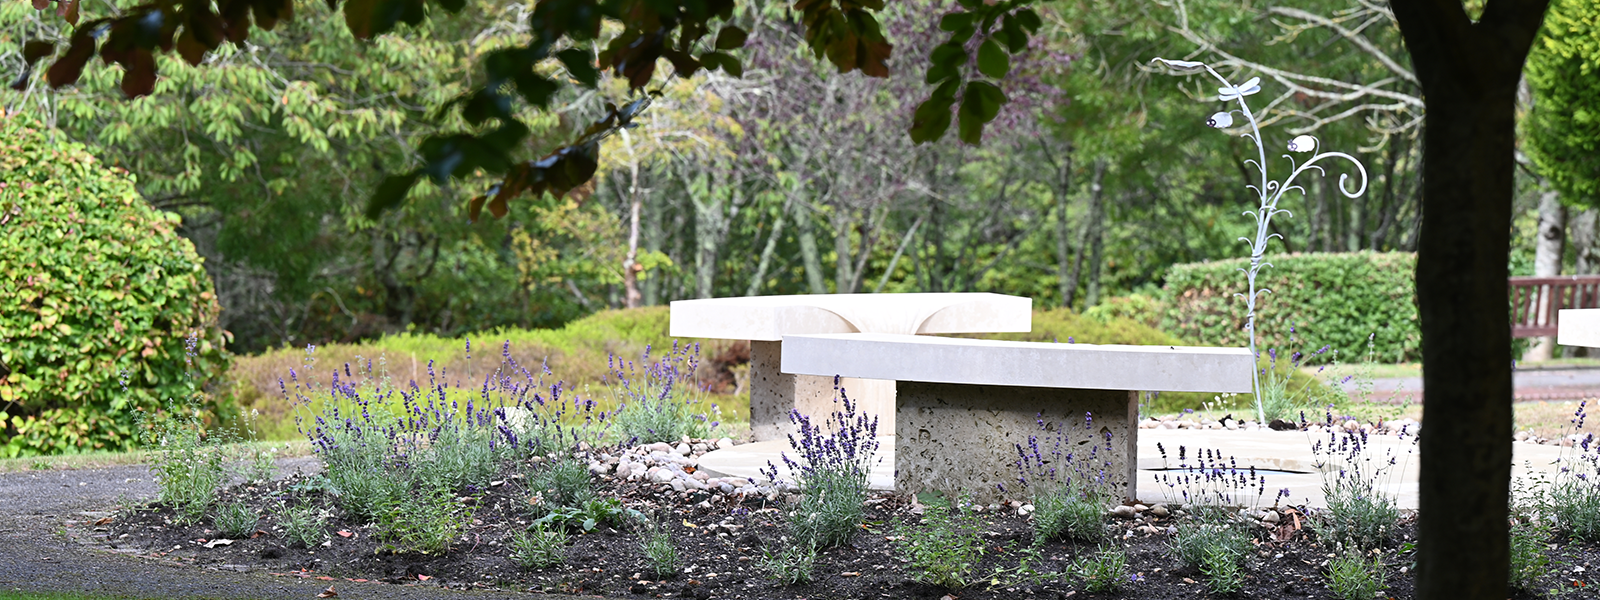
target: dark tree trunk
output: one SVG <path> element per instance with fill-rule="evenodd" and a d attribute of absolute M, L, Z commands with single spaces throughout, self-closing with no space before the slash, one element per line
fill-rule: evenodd
<path fill-rule="evenodd" d="M 1516 93 L 1523 62 L 1541 21 L 1548 0 L 1491 0 L 1476 24 L 1466 15 L 1460 0 L 1395 0 L 1392 4 L 1426 99 L 1423 169 L 1423 211 L 1416 279 L 1422 335 L 1426 404 L 1420 456 L 1417 597 L 1421 600 L 1502 600 L 1508 596 L 1508 503 L 1512 450 L 1512 391 L 1507 266 L 1513 185 Z"/>

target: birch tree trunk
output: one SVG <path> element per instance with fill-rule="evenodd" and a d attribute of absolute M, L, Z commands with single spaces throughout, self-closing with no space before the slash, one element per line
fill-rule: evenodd
<path fill-rule="evenodd" d="M 1566 212 L 1559 199 L 1558 193 L 1553 190 L 1544 190 L 1540 196 L 1534 267 L 1534 276 L 1539 277 L 1552 277 L 1560 275 L 1562 259 L 1564 252 Z M 1522 362 L 1537 362 L 1551 360 L 1556 342 L 1552 336 L 1542 336 L 1535 339 L 1522 358 Z M 1540 302 L 1540 319 L 1549 319 L 1548 311 L 1559 309 L 1546 302 Z M 1552 291 L 1549 285 L 1540 290 L 1541 297 L 1548 296 Z"/>

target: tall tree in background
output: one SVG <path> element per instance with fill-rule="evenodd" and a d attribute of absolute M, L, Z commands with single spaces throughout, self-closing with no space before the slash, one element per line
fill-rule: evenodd
<path fill-rule="evenodd" d="M 1540 36 L 1529 55 L 1527 63 L 1527 81 L 1533 92 L 1533 104 L 1523 122 L 1524 146 L 1539 171 L 1568 204 L 1589 208 L 1600 206 L 1600 4 L 1587 0 L 1554 0 Z"/>
<path fill-rule="evenodd" d="M 1423 219 L 1417 266 L 1417 291 L 1423 341 L 1426 432 L 1420 437 L 1419 524 L 1417 591 L 1421 600 L 1498 600 L 1506 598 L 1509 560 L 1508 511 L 1512 449 L 1512 388 L 1507 269 L 1516 133 L 1516 97 L 1524 61 L 1546 11 L 1546 0 L 1490 0 L 1475 20 L 1458 0 L 1397 0 L 1391 4 L 1411 54 L 1427 106 L 1424 127 Z"/>

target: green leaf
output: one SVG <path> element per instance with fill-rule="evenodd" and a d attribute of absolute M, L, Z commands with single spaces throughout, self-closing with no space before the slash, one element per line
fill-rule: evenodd
<path fill-rule="evenodd" d="M 1000 108 L 1006 101 L 1004 94 L 994 85 L 981 81 L 974 81 L 967 84 L 960 107 L 957 112 L 959 117 L 958 136 L 965 143 L 976 146 L 981 144 L 983 126 L 995 118 Z"/>
<path fill-rule="evenodd" d="M 714 47 L 718 50 L 729 50 L 743 47 L 747 39 L 747 33 L 741 28 L 734 26 L 725 26 L 719 32 L 715 41 Z"/>
<path fill-rule="evenodd" d="M 940 19 L 939 28 L 944 31 L 953 32 L 972 27 L 974 19 L 974 13 L 967 12 L 949 13 Z"/>
<path fill-rule="evenodd" d="M 375 190 L 369 199 L 365 215 L 370 219 L 376 219 L 384 212 L 399 205 L 422 174 L 422 170 L 418 169 L 405 174 L 388 176 Z"/>
<path fill-rule="evenodd" d="M 1014 16 L 1019 25 L 1030 34 L 1036 33 L 1042 27 L 1042 21 L 1035 11 L 1026 8 L 1017 11 Z"/>
<path fill-rule="evenodd" d="M 735 77 L 743 77 L 742 65 L 737 58 L 727 53 L 716 51 L 708 51 L 699 56 L 699 60 L 706 69 L 720 68 L 725 72 Z"/>
<path fill-rule="evenodd" d="M 912 141 L 917 144 L 936 141 L 942 138 L 951 124 L 951 108 L 955 101 L 950 98 L 941 98 L 936 95 L 921 103 L 914 112 L 912 123 L 909 132 Z"/>
<path fill-rule="evenodd" d="M 980 9 L 983 5 L 983 0 L 958 0 L 959 4 L 970 11 L 975 11 Z"/>
<path fill-rule="evenodd" d="M 993 39 L 988 39 L 983 42 L 978 51 L 978 70 L 985 75 L 997 79 L 1004 78 L 1009 71 L 1010 65 L 1009 54 Z"/>
<path fill-rule="evenodd" d="M 571 75 L 586 87 L 593 88 L 598 81 L 599 73 L 589 52 L 578 48 L 568 48 L 557 53 L 556 56 Z"/>

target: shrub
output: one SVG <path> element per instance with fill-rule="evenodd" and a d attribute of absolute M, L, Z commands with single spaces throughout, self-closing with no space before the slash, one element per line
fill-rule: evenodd
<path fill-rule="evenodd" d="M 1299 336 L 1315 346 L 1329 345 L 1336 349 L 1362 348 L 1370 335 L 1376 333 L 1376 355 L 1382 362 L 1420 361 L 1421 338 L 1414 289 L 1415 254 L 1359 252 L 1354 253 L 1315 253 L 1280 255 L 1271 260 L 1273 267 L 1262 269 L 1257 286 L 1273 290 L 1258 299 L 1256 322 L 1259 348 L 1290 347 L 1291 326 L 1298 325 Z M 1168 272 L 1164 289 L 1167 309 L 1161 328 L 1192 342 L 1209 345 L 1239 347 L 1249 345 L 1242 302 L 1233 295 L 1245 292 L 1246 284 L 1238 269 L 1248 266 L 1248 258 L 1173 265 Z"/>
<path fill-rule="evenodd" d="M 929 497 L 924 503 L 924 512 L 921 526 L 897 524 L 896 531 L 902 551 L 906 556 L 911 577 L 918 582 L 949 588 L 961 588 L 971 583 L 971 575 L 979 563 L 984 547 L 980 535 L 981 524 L 966 495 L 962 494 L 953 501 Z"/>
<path fill-rule="evenodd" d="M 1385 572 L 1381 556 L 1375 554 L 1370 562 L 1362 558 L 1362 553 L 1352 550 L 1348 550 L 1330 561 L 1328 567 L 1329 585 L 1334 594 L 1343 600 L 1372 600 L 1385 586 Z"/>
<path fill-rule="evenodd" d="M 9 457 L 101 450 L 126 450 L 134 444 L 135 411 L 157 412 L 162 401 L 188 398 L 190 388 L 202 390 L 227 371 L 230 359 L 223 349 L 223 333 L 215 325 L 220 308 L 193 244 L 176 234 L 179 216 L 150 208 L 135 189 L 133 177 L 120 169 L 99 164 L 86 147 L 44 130 L 24 115 L 0 116 L 0 237 L 0 407 L 0 456 Z M 232 406 L 212 395 L 200 396 L 203 420 L 231 416 Z M 185 365 L 185 338 L 196 338 L 192 364 Z"/>
<path fill-rule="evenodd" d="M 1045 490 L 1035 490 L 1032 500 L 1035 509 L 1031 516 L 1035 544 L 1055 539 L 1097 540 L 1105 536 L 1106 510 L 1109 497 L 1103 493 L 1081 488 L 1078 484 L 1068 484 Z"/>
<path fill-rule="evenodd" d="M 1229 594 L 1243 587 L 1242 564 L 1254 547 L 1251 536 L 1244 529 L 1246 525 L 1226 513 L 1224 509 L 1197 505 L 1194 519 L 1180 524 L 1171 545 L 1174 554 L 1185 564 L 1198 568 L 1207 579 L 1207 587 L 1216 594 Z"/>
<path fill-rule="evenodd" d="M 547 528 L 542 526 L 531 527 L 526 531 L 517 533 L 511 540 L 511 558 L 524 569 L 543 569 L 563 563 L 565 559 L 565 545 L 569 538 L 562 528 Z"/>

